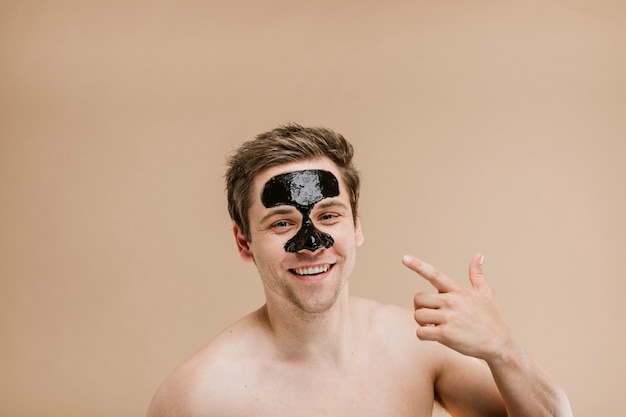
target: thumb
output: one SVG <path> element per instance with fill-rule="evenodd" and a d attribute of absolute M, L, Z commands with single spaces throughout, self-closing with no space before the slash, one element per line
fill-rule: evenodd
<path fill-rule="evenodd" d="M 473 258 L 470 264 L 469 271 L 469 276 L 472 287 L 477 291 L 482 292 L 486 292 L 490 291 L 490 288 L 486 281 L 484 277 L 483 270 L 484 255 L 481 253 L 477 253 Z"/>

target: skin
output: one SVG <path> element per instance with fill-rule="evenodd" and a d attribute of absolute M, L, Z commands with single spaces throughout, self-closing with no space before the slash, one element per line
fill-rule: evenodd
<path fill-rule="evenodd" d="M 353 219 L 345 186 L 337 168 L 329 159 L 323 158 L 274 167 L 258 175 L 253 183 L 254 200 L 249 211 L 251 231 L 248 240 L 234 224 L 233 231 L 241 259 L 256 264 L 266 296 L 266 304 L 229 327 L 177 369 L 163 384 L 155 396 L 148 412 L 148 417 L 169 416 L 378 416 L 415 417 L 430 416 L 437 400 L 454 416 L 567 416 L 571 416 L 569 405 L 561 389 L 549 380 L 521 348 L 498 311 L 492 291 L 483 276 L 480 253 L 471 260 L 469 273 L 472 289 L 467 289 L 426 263 L 410 256 L 403 258 L 403 264 L 431 283 L 436 292 L 414 294 L 414 311 L 348 296 L 348 282 L 354 266 L 357 247 L 364 242 L 360 219 Z M 299 230 L 302 215 L 290 206 L 264 207 L 260 198 L 262 188 L 269 179 L 280 174 L 305 169 L 322 169 L 332 172 L 340 181 L 340 196 L 322 200 L 314 206 L 310 216 L 318 229 L 333 236 L 334 243 L 331 247 L 290 253 L 284 250 L 285 242 Z M 330 266 L 329 270 L 319 274 L 299 276 L 294 269 Z"/>

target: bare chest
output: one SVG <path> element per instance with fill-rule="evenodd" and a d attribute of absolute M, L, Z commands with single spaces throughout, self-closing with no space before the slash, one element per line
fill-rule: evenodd
<path fill-rule="evenodd" d="M 373 362 L 355 371 L 339 372 L 329 369 L 302 368 L 265 370 L 264 375 L 255 375 L 262 378 L 252 377 L 240 387 L 242 401 L 237 407 L 241 416 L 311 416 L 364 417 L 373 416 L 414 417 L 431 416 L 434 402 L 433 383 L 432 378 L 416 369 L 410 371 L 399 366 L 390 366 L 382 367 Z"/>

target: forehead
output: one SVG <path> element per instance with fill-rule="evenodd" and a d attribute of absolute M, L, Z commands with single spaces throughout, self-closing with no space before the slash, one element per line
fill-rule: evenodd
<path fill-rule="evenodd" d="M 300 161 L 276 166 L 263 171 L 255 176 L 253 183 L 253 204 L 257 201 L 259 201 L 265 184 L 271 179 L 279 175 L 296 171 L 313 170 L 323 170 L 331 172 L 337 179 L 339 183 L 340 195 L 345 192 L 345 187 L 341 173 L 334 162 L 326 158 L 320 158 L 320 159 Z"/>

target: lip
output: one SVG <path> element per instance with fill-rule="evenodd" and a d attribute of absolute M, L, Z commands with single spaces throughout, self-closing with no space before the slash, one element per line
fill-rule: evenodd
<path fill-rule="evenodd" d="M 320 281 L 324 279 L 328 276 L 330 272 L 333 268 L 335 264 L 331 263 L 325 263 L 327 264 L 322 264 L 302 266 L 290 269 L 289 270 L 292 276 L 302 281 L 309 282 L 313 282 Z M 300 274 L 296 273 L 296 270 L 303 272 L 308 270 L 308 273 L 304 274 Z"/>

